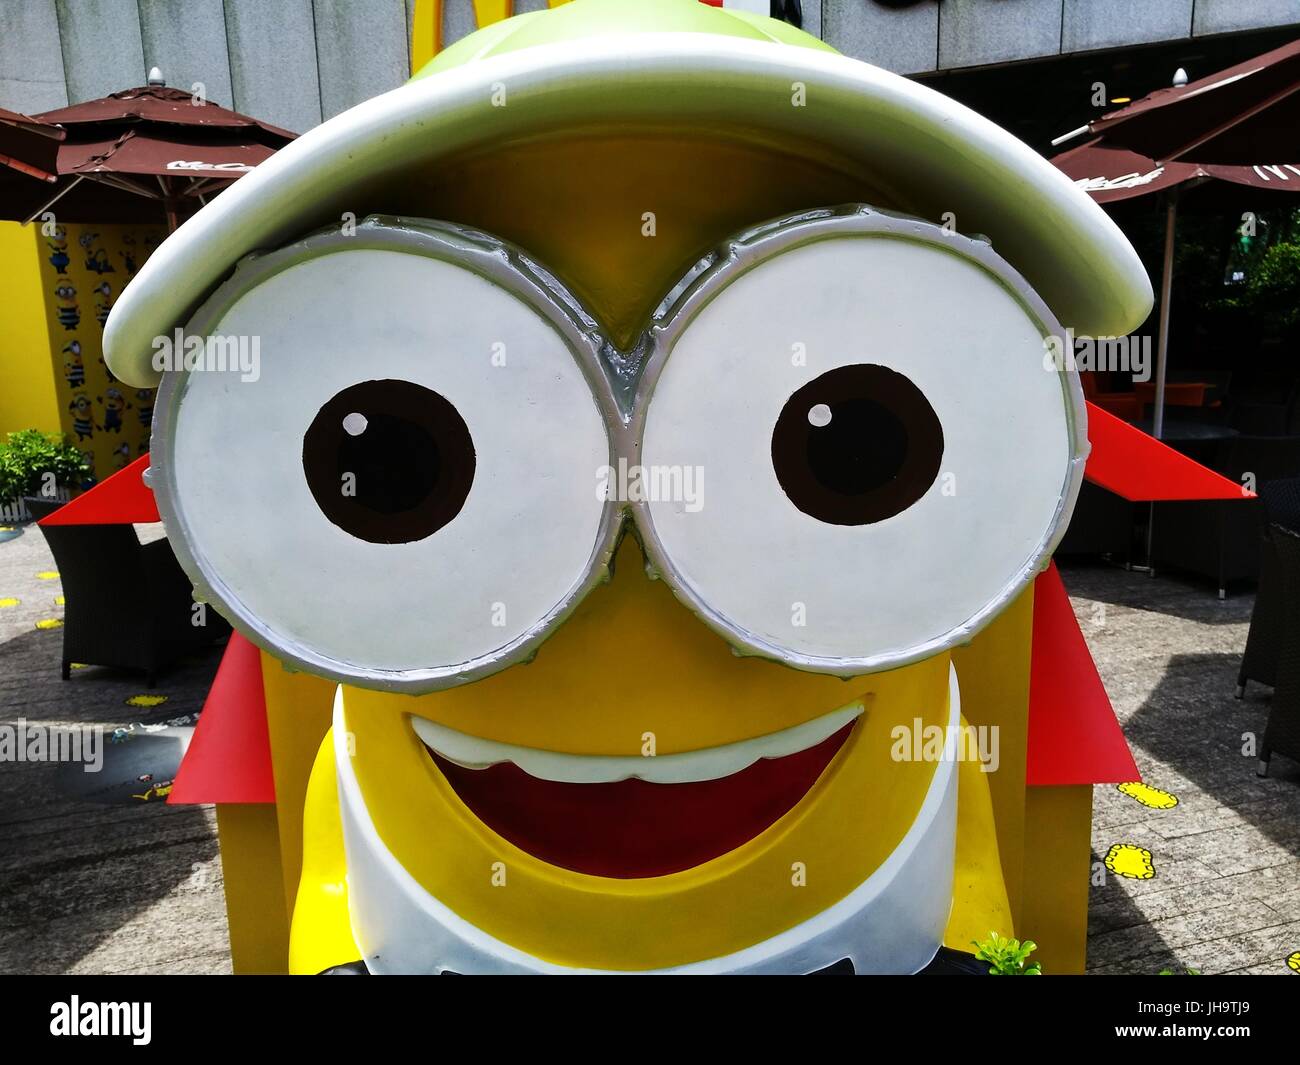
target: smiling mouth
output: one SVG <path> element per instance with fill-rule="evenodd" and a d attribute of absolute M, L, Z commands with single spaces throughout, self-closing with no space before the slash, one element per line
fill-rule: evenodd
<path fill-rule="evenodd" d="M 683 753 L 645 757 L 573 755 L 482 740 L 415 716 L 411 724 L 438 768 L 462 802 L 489 828 L 522 850 L 552 865 L 590 875 L 624 879 L 661 876 L 698 866 L 749 842 L 791 810 L 812 789 L 844 744 L 865 707 L 860 701 L 792 728 L 736 743 Z"/>

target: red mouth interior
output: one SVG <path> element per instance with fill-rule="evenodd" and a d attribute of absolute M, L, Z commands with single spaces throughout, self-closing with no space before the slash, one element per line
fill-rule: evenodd
<path fill-rule="evenodd" d="M 610 783 L 579 784 L 548 781 L 533 777 L 512 763 L 500 763 L 485 769 L 466 769 L 429 750 L 434 761 L 457 794 L 481 821 L 513 844 L 549 864 L 592 875 L 619 878 L 657 877 L 699 865 L 745 844 L 785 815 L 812 787 L 848 737 L 852 722 L 814 747 L 777 759 L 764 759 L 730 776 L 706 781 L 672 784 L 654 783 L 634 778 Z"/>

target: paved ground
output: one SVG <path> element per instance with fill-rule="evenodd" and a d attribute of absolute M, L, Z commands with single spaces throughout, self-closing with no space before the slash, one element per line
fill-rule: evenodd
<path fill-rule="evenodd" d="M 1100 862 L 1112 846 L 1130 844 L 1149 851 L 1156 875 L 1150 879 L 1128 879 L 1107 874 L 1094 880 L 1090 916 L 1089 969 L 1097 973 L 1157 973 L 1163 968 L 1191 967 L 1206 973 L 1289 973 L 1285 958 L 1300 950 L 1300 766 L 1275 755 L 1268 779 L 1257 778 L 1251 742 L 1262 735 L 1272 692 L 1255 684 L 1242 702 L 1232 698 L 1253 599 L 1245 595 L 1221 601 L 1206 586 L 1097 566 L 1063 571 L 1073 604 L 1146 783 L 1178 797 L 1171 809 L 1150 809 L 1112 787 L 1097 787 L 1094 802 L 1094 862 Z"/>
<path fill-rule="evenodd" d="M 75 670 L 67 683 L 59 678 L 61 631 L 36 625 L 63 616 L 56 599 L 62 592 L 51 557 L 39 532 L 31 527 L 16 539 L 0 542 L 0 723 L 67 729 L 101 726 L 108 737 L 117 729 L 129 729 L 125 742 L 103 743 L 103 771 L 87 774 L 79 766 L 24 762 L 0 764 L 0 973 L 229 972 L 228 944 L 214 818 L 209 808 L 170 807 L 155 799 L 140 800 L 151 785 L 164 786 L 177 751 L 173 732 L 148 732 L 148 727 L 186 718 L 199 710 L 220 656 L 217 650 L 164 676 L 152 692 L 142 678 L 94 668 Z M 128 705 L 127 700 L 138 696 L 167 698 L 157 706 Z M 154 781 L 136 779 L 152 769 Z"/>
<path fill-rule="evenodd" d="M 1270 693 L 1257 687 L 1241 702 L 1231 698 L 1252 602 L 1247 595 L 1220 603 L 1206 587 L 1099 566 L 1064 570 L 1067 586 L 1147 783 L 1178 798 L 1172 809 L 1152 809 L 1113 788 L 1097 788 L 1094 825 L 1096 876 L 1091 912 L 1090 965 L 1094 972 L 1158 973 L 1164 967 L 1191 967 L 1205 972 L 1288 973 L 1284 958 L 1300 949 L 1300 767 L 1276 757 L 1271 779 L 1259 779 L 1242 745 L 1263 730 Z M 0 972 L 229 972 L 226 924 L 212 812 L 133 797 L 165 783 L 175 756 L 175 730 L 157 731 L 161 724 L 185 720 L 199 708 L 218 661 L 216 651 L 165 676 L 151 693 L 142 679 L 90 668 L 77 670 L 66 684 L 58 678 L 61 632 L 37 624 L 62 616 L 55 567 L 37 530 L 0 544 L 0 723 L 67 729 L 99 725 L 125 741 L 104 746 L 104 772 L 84 775 L 78 766 L 28 763 L 0 764 Z M 1154 878 L 1128 879 L 1104 872 L 1103 858 L 1116 843 L 1150 851 Z M 158 695 L 167 701 L 151 708 L 128 699 Z"/>

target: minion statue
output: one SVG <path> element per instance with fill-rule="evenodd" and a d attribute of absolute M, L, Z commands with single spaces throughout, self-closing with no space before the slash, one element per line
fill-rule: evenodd
<path fill-rule="evenodd" d="M 1137 778 L 1113 715 L 1084 707 L 1097 681 L 1049 559 L 1070 517 L 1089 451 L 1084 399 L 1075 370 L 1045 358 L 1054 337 L 1125 334 L 1144 319 L 1153 299 L 1145 271 L 1118 228 L 1065 177 L 1012 136 L 937 92 L 841 55 L 782 21 L 689 0 L 580 0 L 494 23 L 436 55 L 410 82 L 312 129 L 214 200 L 157 249 L 113 307 L 103 339 L 111 371 L 133 389 L 158 386 L 148 482 L 195 592 L 236 629 L 170 801 L 216 802 L 236 971 L 403 973 L 909 973 L 946 971 L 991 930 L 1037 939 L 1048 971 L 1082 970 L 1091 784 Z M 179 329 L 219 347 L 254 337 L 259 365 L 162 364 L 157 343 Z M 959 756 L 973 734 L 993 737 L 997 759 Z"/>

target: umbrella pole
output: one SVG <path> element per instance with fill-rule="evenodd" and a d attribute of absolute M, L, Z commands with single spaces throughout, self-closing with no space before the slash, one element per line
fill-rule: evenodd
<path fill-rule="evenodd" d="M 1177 189 L 1169 191 L 1166 208 L 1166 227 L 1162 273 L 1158 339 L 1156 362 L 1156 376 L 1153 418 L 1153 435 L 1158 439 L 1162 437 L 1164 417 L 1171 293 L 1173 276 L 1177 201 Z"/>
<path fill-rule="evenodd" d="M 1153 417 L 1153 435 L 1157 440 L 1162 437 L 1163 429 L 1171 294 L 1172 288 L 1177 210 L 1177 188 L 1169 190 L 1166 206 L 1166 226 L 1162 272 L 1158 338 L 1156 361 L 1156 375 Z M 1149 506 L 1147 535 L 1146 570 L 1148 576 L 1155 576 L 1153 545 L 1154 533 L 1155 506 L 1153 501 Z"/>
<path fill-rule="evenodd" d="M 162 191 L 162 201 L 169 235 L 175 232 L 179 223 L 178 219 L 177 198 L 173 188 L 166 179 L 160 175 L 156 178 Z"/>

